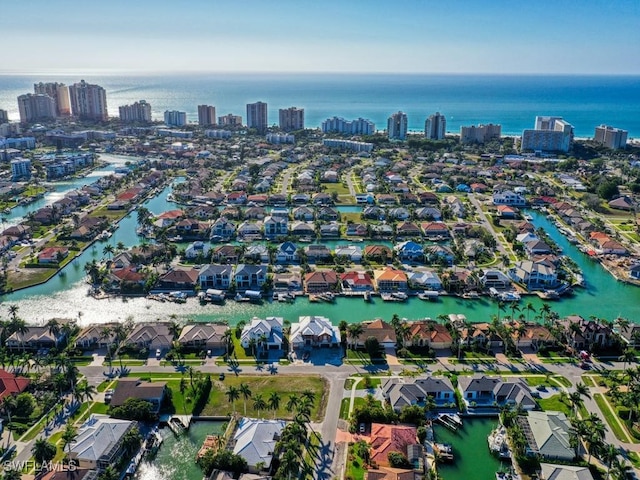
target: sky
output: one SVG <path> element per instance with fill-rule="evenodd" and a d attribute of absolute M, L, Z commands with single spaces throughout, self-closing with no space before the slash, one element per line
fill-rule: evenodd
<path fill-rule="evenodd" d="M 24 73 L 229 72 L 327 72 L 589 74 L 640 74 L 640 0 L 328 0 L 320 1 L 298 0 L 102 0 L 1 0 L 0 30 L 5 40 L 0 67 L 0 74 Z"/>

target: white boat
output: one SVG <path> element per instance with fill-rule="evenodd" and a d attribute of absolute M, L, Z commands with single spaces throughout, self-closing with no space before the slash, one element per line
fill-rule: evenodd
<path fill-rule="evenodd" d="M 109 239 L 112 235 L 112 233 L 106 230 L 104 231 L 103 231 L 98 235 L 98 239 L 103 241 Z"/>
<path fill-rule="evenodd" d="M 492 453 L 497 455 L 501 458 L 507 459 L 511 457 L 511 453 L 508 446 L 507 439 L 507 434 L 506 430 L 504 426 L 500 425 L 488 435 L 488 444 L 489 448 Z"/>
<path fill-rule="evenodd" d="M 526 221 L 530 222 L 534 219 L 533 218 L 531 215 L 527 214 L 526 213 L 523 217 Z"/>
<path fill-rule="evenodd" d="M 508 302 L 516 302 L 521 300 L 521 296 L 516 292 L 505 292 L 500 294 L 498 298 L 503 301 Z"/>
<path fill-rule="evenodd" d="M 418 296 L 421 300 L 430 301 L 437 301 L 439 297 L 439 292 L 437 291 L 424 291 L 420 293 L 419 292 Z"/>
<path fill-rule="evenodd" d="M 404 301 L 408 299 L 408 295 L 406 293 L 402 292 L 394 292 L 390 295 L 398 301 Z"/>

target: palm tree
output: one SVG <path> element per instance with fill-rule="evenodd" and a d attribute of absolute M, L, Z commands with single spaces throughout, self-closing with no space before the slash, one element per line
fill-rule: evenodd
<path fill-rule="evenodd" d="M 497 321 L 500 322 L 500 312 L 503 311 L 503 312 L 506 311 L 505 302 L 501 300 L 498 300 L 497 305 Z"/>
<path fill-rule="evenodd" d="M 77 430 L 70 421 L 65 425 L 65 429 L 63 431 L 61 439 L 63 452 L 69 446 L 69 451 L 67 451 L 67 455 L 69 455 L 71 444 L 74 442 L 77 437 Z"/>
<path fill-rule="evenodd" d="M 114 245 L 108 244 L 103 248 L 103 256 L 107 256 L 110 259 L 114 253 L 116 251 L 115 250 L 113 246 Z"/>
<path fill-rule="evenodd" d="M 48 441 L 44 438 L 38 438 L 35 442 L 31 450 L 35 460 L 38 464 L 42 464 L 51 461 L 55 457 L 56 451 L 56 446 Z"/>
<path fill-rule="evenodd" d="M 17 313 L 19 309 L 18 305 L 13 304 L 8 307 L 9 313 L 10 316 L 12 321 L 15 321 L 17 318 Z"/>
<path fill-rule="evenodd" d="M 223 340 L 225 348 L 225 358 L 228 358 L 233 339 L 232 338 L 233 333 L 231 329 L 227 329 L 224 333 L 223 336 Z"/>
<path fill-rule="evenodd" d="M 611 471 L 612 464 L 617 458 L 619 454 L 618 447 L 613 444 L 607 444 L 602 450 L 601 456 L 603 461 L 607 464 L 607 473 L 606 480 L 609 480 Z"/>
<path fill-rule="evenodd" d="M 119 473 L 114 466 L 110 465 L 98 476 L 98 480 L 119 480 L 120 477 Z"/>
<path fill-rule="evenodd" d="M 244 414 L 246 417 L 247 412 L 246 411 L 246 401 L 250 398 L 252 393 L 249 387 L 246 383 L 240 383 L 238 390 L 240 394 L 241 394 L 243 398 L 244 410 Z"/>
<path fill-rule="evenodd" d="M 296 407 L 300 404 L 300 400 L 298 396 L 295 394 L 291 394 L 288 399 L 288 400 L 286 404 L 286 410 L 291 412 L 295 410 Z"/>
<path fill-rule="evenodd" d="M 363 327 L 360 323 L 352 323 L 354 324 L 350 324 L 347 330 L 348 334 L 348 338 L 351 340 L 351 344 L 352 348 L 354 348 L 360 335 L 364 332 Z"/>
<path fill-rule="evenodd" d="M 303 400 L 307 400 L 308 402 L 313 403 L 315 399 L 315 394 L 312 390 L 308 389 L 304 389 L 301 395 L 303 399 Z"/>
<path fill-rule="evenodd" d="M 257 393 L 254 397 L 253 408 L 258 412 L 258 416 L 260 416 L 261 411 L 267 408 L 268 406 L 261 394 Z"/>
<path fill-rule="evenodd" d="M 169 332 L 172 336 L 173 340 L 176 340 L 179 336 L 182 329 L 182 327 L 172 318 L 171 322 L 169 324 L 168 328 Z M 174 315 L 173 313 L 171 317 L 175 317 L 175 313 Z"/>
<path fill-rule="evenodd" d="M 274 419 L 275 419 L 277 411 L 279 408 L 281 399 L 280 395 L 276 392 L 275 391 L 270 393 L 268 400 L 268 405 L 269 409 L 273 410 Z"/>
<path fill-rule="evenodd" d="M 50 319 L 46 324 L 47 329 L 48 327 L 48 333 L 55 338 L 57 338 L 60 332 L 60 325 L 58 321 L 54 318 L 55 319 Z"/>
<path fill-rule="evenodd" d="M 623 366 L 622 370 L 626 370 L 626 364 L 629 363 L 634 362 L 636 357 L 635 354 L 634 350 L 629 347 L 627 347 L 623 352 L 623 353 L 618 359 L 618 360 L 623 362 Z"/>
<path fill-rule="evenodd" d="M 526 313 L 526 319 L 528 323 L 530 318 L 529 316 L 531 312 L 536 312 L 536 310 L 532 303 L 530 302 L 528 302 L 525 307 Z"/>
<path fill-rule="evenodd" d="M 107 327 L 103 327 L 100 331 L 100 340 L 107 340 L 111 338 L 112 331 L 111 328 Z M 112 366 L 112 354 L 111 343 L 107 344 L 107 360 L 109 367 L 109 374 L 111 374 Z"/>
<path fill-rule="evenodd" d="M 240 393 L 238 389 L 234 386 L 230 386 L 225 392 L 225 394 L 228 398 L 228 402 L 232 403 L 232 412 L 236 413 L 235 412 L 235 400 L 239 399 L 240 397 Z"/>
<path fill-rule="evenodd" d="M 257 341 L 254 337 L 251 337 L 249 340 L 248 345 L 254 357 L 256 357 L 257 353 L 256 351 Z"/>
<path fill-rule="evenodd" d="M 78 383 L 75 389 L 76 397 L 82 402 L 87 401 L 87 400 L 91 401 L 97 392 L 95 386 L 89 384 L 87 380 L 84 379 Z"/>

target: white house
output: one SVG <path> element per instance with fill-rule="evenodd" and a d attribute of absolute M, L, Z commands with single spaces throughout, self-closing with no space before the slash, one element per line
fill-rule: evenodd
<path fill-rule="evenodd" d="M 307 347 L 334 347 L 339 345 L 341 338 L 339 328 L 333 325 L 330 320 L 324 317 L 316 316 L 300 316 L 299 322 L 291 324 L 291 330 L 289 340 L 291 350 L 299 349 Z"/>
<path fill-rule="evenodd" d="M 250 343 L 252 339 L 259 343 L 263 343 L 263 348 L 270 350 L 281 350 L 283 341 L 283 317 L 269 317 L 262 319 L 254 317 L 249 324 L 245 325 L 242 331 L 240 339 L 241 345 L 245 348 L 250 348 Z"/>

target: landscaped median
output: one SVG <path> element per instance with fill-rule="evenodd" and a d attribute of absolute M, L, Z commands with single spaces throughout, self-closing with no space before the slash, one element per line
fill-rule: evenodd
<path fill-rule="evenodd" d="M 595 393 L 593 396 L 594 400 L 598 406 L 612 431 L 619 441 L 630 443 L 636 443 L 631 435 L 629 435 L 626 429 L 615 414 L 612 407 L 604 395 L 600 393 Z"/>

